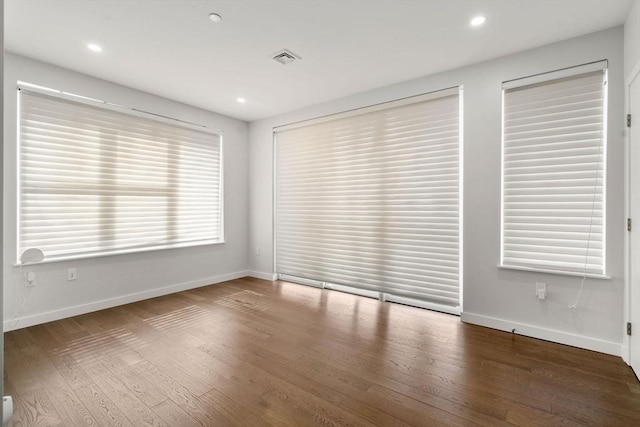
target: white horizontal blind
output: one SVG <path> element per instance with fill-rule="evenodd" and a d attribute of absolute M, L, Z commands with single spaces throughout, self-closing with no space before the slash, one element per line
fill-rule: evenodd
<path fill-rule="evenodd" d="M 40 248 L 48 260 L 93 256 L 97 255 L 220 242 L 223 237 L 222 230 L 221 143 L 220 136 L 45 94 L 21 89 L 19 97 L 19 218 L 18 255 L 28 248 Z"/>
<path fill-rule="evenodd" d="M 503 145 L 503 181 L 502 266 L 531 269 L 573 274 L 605 275 L 605 156 L 606 148 L 605 126 L 606 70 L 584 73 L 531 85 L 504 90 Z"/>
<path fill-rule="evenodd" d="M 434 302 L 451 307 L 459 306 L 460 284 L 460 147 L 459 98 L 457 88 L 434 99 L 417 98 L 411 102 L 393 103 L 276 131 L 276 271 L 281 274 Z"/>

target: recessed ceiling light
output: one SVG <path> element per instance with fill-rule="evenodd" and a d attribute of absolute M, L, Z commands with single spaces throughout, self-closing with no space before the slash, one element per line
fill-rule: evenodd
<path fill-rule="evenodd" d="M 216 13 L 210 13 L 208 16 L 211 21 L 216 23 L 221 21 L 222 19 L 221 15 L 220 15 Z"/>
<path fill-rule="evenodd" d="M 485 23 L 486 19 L 486 17 L 482 16 L 476 16 L 470 21 L 470 25 L 475 27 L 480 26 Z"/>
<path fill-rule="evenodd" d="M 246 102 L 246 99 L 241 97 L 239 97 L 238 99 L 237 97 L 237 102 L 239 103 L 243 103 L 242 104 Z"/>
<path fill-rule="evenodd" d="M 87 45 L 87 48 L 92 51 L 97 52 L 101 52 L 102 50 L 101 46 L 100 46 L 96 44 L 91 43 Z"/>

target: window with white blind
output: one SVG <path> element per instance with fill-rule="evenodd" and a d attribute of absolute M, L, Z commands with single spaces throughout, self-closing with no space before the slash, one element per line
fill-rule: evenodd
<path fill-rule="evenodd" d="M 198 128 L 156 119 L 124 109 L 54 93 L 44 93 L 25 86 L 19 90 L 18 258 L 28 248 L 39 248 L 49 261 L 186 246 L 223 242 L 221 136 Z"/>
<path fill-rule="evenodd" d="M 459 89 L 455 88 L 274 129 L 275 131 L 276 159 L 276 270 L 280 277 L 341 289 L 346 286 L 383 295 L 386 300 L 415 301 L 421 305 L 451 312 L 459 312 L 461 271 L 461 142 Z"/>
<path fill-rule="evenodd" d="M 503 267 L 570 274 L 596 276 L 605 276 L 605 226 L 606 102 L 607 96 L 606 61 L 586 65 L 504 83 L 503 90 L 502 238 L 501 263 Z"/>

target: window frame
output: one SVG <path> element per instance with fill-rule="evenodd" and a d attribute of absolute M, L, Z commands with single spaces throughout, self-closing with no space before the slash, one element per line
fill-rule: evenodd
<path fill-rule="evenodd" d="M 189 240 L 177 240 L 145 246 L 121 247 L 112 247 L 98 251 L 69 253 L 63 255 L 47 256 L 37 263 L 49 263 L 72 260 L 95 258 L 107 256 L 149 252 L 153 252 L 161 250 L 214 245 L 226 244 L 225 235 L 224 204 L 224 136 L 221 130 L 163 115 L 76 94 L 21 81 L 18 81 L 16 95 L 17 116 L 16 125 L 16 207 L 15 258 L 14 266 L 21 266 L 21 252 L 33 246 L 21 248 L 21 215 L 23 192 L 21 186 L 22 159 L 23 155 L 21 129 L 21 91 L 44 95 L 62 102 L 68 101 L 111 112 L 122 114 L 147 121 L 154 121 L 166 126 L 188 131 L 192 131 L 210 135 L 216 139 L 211 142 L 217 145 L 217 153 L 219 160 L 217 178 L 218 192 L 217 199 L 218 223 L 215 227 L 218 231 L 219 238 L 215 239 Z M 163 197 L 172 197 L 167 191 Z"/>
<path fill-rule="evenodd" d="M 278 126 L 273 129 L 273 136 L 274 150 L 273 157 L 274 179 L 273 187 L 274 239 L 273 261 L 278 278 L 311 286 L 340 290 L 366 296 L 378 295 L 381 300 L 397 302 L 459 315 L 462 309 L 463 299 L 464 262 L 463 219 L 464 184 L 464 123 L 463 108 L 464 89 L 462 85 L 442 89 L 427 93 L 358 108 L 289 124 Z M 324 282 L 320 279 L 308 277 L 302 277 L 283 272 L 278 269 L 278 248 L 281 243 L 278 237 L 278 200 L 279 196 L 278 185 L 278 136 L 282 132 L 353 118 L 371 113 L 407 106 L 450 96 L 455 96 L 457 101 L 457 129 L 458 133 L 457 150 L 458 185 L 457 192 L 458 202 L 456 215 L 458 223 L 457 231 L 458 301 L 457 306 L 449 305 L 439 302 L 421 298 L 404 296 L 402 291 L 397 295 L 387 290 L 373 290 L 369 288 L 343 282 Z"/>
<path fill-rule="evenodd" d="M 504 81 L 502 87 L 501 134 L 501 185 L 500 226 L 500 239 L 499 268 L 511 270 L 536 272 L 578 277 L 586 277 L 600 279 L 611 279 L 607 272 L 607 176 L 608 172 L 607 163 L 608 139 L 608 60 L 601 60 L 548 72 L 541 73 L 526 77 Z M 596 163 L 600 168 L 602 178 L 596 178 L 596 187 L 601 180 L 602 194 L 602 257 L 601 272 L 595 273 L 587 271 L 585 262 L 585 268 L 581 271 L 577 268 L 573 270 L 523 266 L 504 263 L 505 253 L 505 95 L 508 90 L 540 85 L 549 84 L 574 77 L 578 77 L 602 71 L 603 93 L 601 122 L 602 120 L 601 137 L 598 146 L 601 150 L 598 155 L 599 159 Z M 591 229 L 589 229 L 589 239 L 587 245 L 585 257 L 588 257 L 591 234 Z M 593 219 L 594 210 L 592 207 L 591 222 Z M 596 194 L 594 189 L 594 204 Z"/>

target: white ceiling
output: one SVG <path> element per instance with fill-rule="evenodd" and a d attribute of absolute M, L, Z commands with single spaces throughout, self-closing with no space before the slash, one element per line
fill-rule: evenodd
<path fill-rule="evenodd" d="M 248 121 L 259 119 L 371 89 L 493 58 L 623 24 L 633 0 L 236 0 L 232 1 L 146 0 L 6 0 L 5 5 L 5 44 L 7 50 L 195 106 Z M 271 59 L 273 53 L 286 47 L 302 57 L 300 61 L 284 66 Z M 486 15 L 487 21 L 482 28 L 471 28 L 468 21 L 476 14 Z M 103 53 L 92 53 L 85 47 L 90 41 L 102 45 Z M 215 25 L 207 17 L 211 11 L 223 16 L 223 21 Z M 246 104 L 236 103 L 238 97 L 246 98 Z"/>

